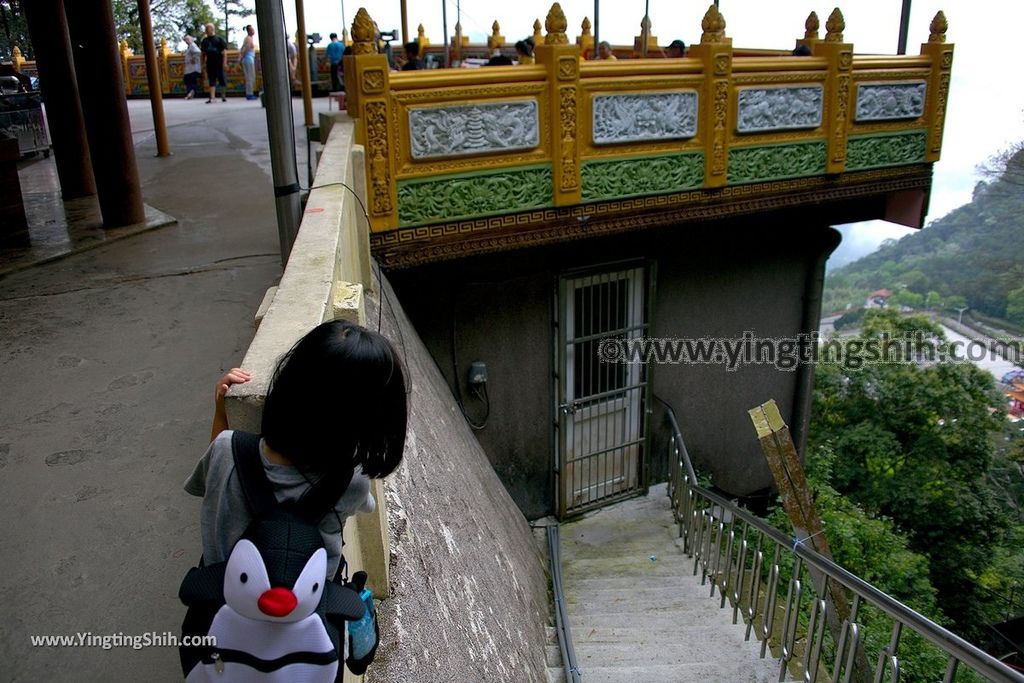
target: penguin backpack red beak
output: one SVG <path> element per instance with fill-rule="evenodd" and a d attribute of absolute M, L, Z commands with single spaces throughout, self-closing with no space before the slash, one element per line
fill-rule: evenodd
<path fill-rule="evenodd" d="M 261 612 L 270 616 L 277 617 L 283 617 L 288 615 L 296 606 L 298 601 L 293 592 L 287 588 L 277 587 L 268 590 L 262 593 L 258 600 L 258 606 Z"/>

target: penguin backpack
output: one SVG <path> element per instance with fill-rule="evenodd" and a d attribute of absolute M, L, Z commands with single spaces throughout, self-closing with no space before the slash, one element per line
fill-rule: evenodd
<path fill-rule="evenodd" d="M 327 558 L 318 523 L 335 502 L 316 484 L 296 504 L 278 504 L 260 461 L 258 435 L 235 431 L 232 440 L 233 457 L 251 520 L 241 539 L 236 542 L 226 562 L 191 568 L 180 587 L 179 597 L 188 608 L 182 627 L 183 642 L 196 642 L 193 636 L 210 636 L 213 644 L 178 648 L 186 681 L 319 681 L 332 682 L 341 678 L 341 664 L 346 658 L 347 622 L 364 623 L 369 616 L 366 605 L 363 572 L 357 585 L 326 580 Z M 374 652 L 348 664 L 355 671 L 366 668 Z M 374 618 L 374 651 L 377 636 Z"/>

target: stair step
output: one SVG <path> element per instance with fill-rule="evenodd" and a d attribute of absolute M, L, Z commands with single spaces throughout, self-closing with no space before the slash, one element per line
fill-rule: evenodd
<path fill-rule="evenodd" d="M 557 643 L 555 644 L 549 644 L 545 646 L 545 662 L 548 667 L 561 667 L 563 663 L 560 647 Z"/>
<path fill-rule="evenodd" d="M 627 576 L 607 576 L 589 577 L 577 576 L 572 579 L 572 590 L 587 591 L 615 590 L 632 591 L 640 589 L 646 584 L 639 582 L 635 577 Z M 696 594 L 708 595 L 711 585 L 700 586 L 700 576 L 694 577 L 689 573 L 684 574 L 672 574 L 661 578 L 650 585 L 667 589 L 675 589 Z M 567 580 L 563 578 L 563 587 L 569 588 Z"/>
<path fill-rule="evenodd" d="M 685 619 L 682 615 L 694 612 L 713 612 L 705 602 L 711 602 L 711 607 L 718 607 L 713 602 L 691 596 L 677 596 L 651 597 L 631 595 L 619 592 L 614 594 L 617 598 L 594 597 L 590 599 L 567 602 L 570 618 L 595 614 L 607 614 L 625 619 L 629 616 L 643 622 L 647 616 L 663 614 L 668 615 L 676 614 Z"/>
<path fill-rule="evenodd" d="M 655 661 L 658 665 L 687 666 L 697 664 L 728 666 L 756 657 L 759 650 L 756 644 L 730 638 L 720 630 L 718 634 L 710 633 L 704 638 L 680 637 L 674 642 L 649 642 L 645 643 L 625 642 L 614 643 L 581 641 L 574 644 L 577 663 L 583 669 L 590 665 L 601 666 L 642 666 Z"/>
<path fill-rule="evenodd" d="M 716 636 L 721 634 L 722 626 L 717 624 L 713 625 L 688 625 L 683 633 L 679 627 L 679 621 L 666 619 L 660 624 L 651 624 L 645 621 L 642 625 L 632 626 L 598 626 L 582 621 L 578 625 L 573 625 L 573 637 L 574 647 L 590 644 L 610 644 L 633 643 L 641 645 L 652 644 L 672 644 L 680 642 L 684 638 L 708 643 Z M 745 632 L 745 625 L 736 625 L 738 638 L 742 639 Z M 753 634 L 750 642 L 753 648 L 760 648 Z M 666 627 L 676 626 L 674 631 Z"/>
<path fill-rule="evenodd" d="M 754 670 L 739 665 L 729 666 L 698 664 L 680 665 L 682 666 L 659 664 L 655 665 L 620 667 L 581 667 L 582 679 L 588 683 L 775 683 L 778 679 L 778 669 L 766 662 L 763 669 Z"/>
<path fill-rule="evenodd" d="M 564 668 L 561 667 L 557 668 L 550 667 L 546 669 L 546 683 L 566 683 L 566 678 Z"/>

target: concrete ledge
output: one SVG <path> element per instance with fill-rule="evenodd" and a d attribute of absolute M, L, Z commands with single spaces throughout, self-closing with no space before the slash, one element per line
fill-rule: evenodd
<path fill-rule="evenodd" d="M 367 286 L 369 267 L 363 268 L 363 257 L 357 253 L 366 224 L 353 189 L 355 182 L 351 160 L 353 144 L 353 125 L 351 120 L 341 120 L 335 124 L 315 180 L 288 263 L 277 289 L 259 324 L 259 329 L 243 360 L 243 366 L 254 375 L 250 382 L 232 387 L 226 401 L 229 423 L 235 428 L 258 431 L 263 400 L 277 359 L 309 330 L 339 313 L 347 319 L 359 321 L 359 298 L 351 285 Z"/>
<path fill-rule="evenodd" d="M 368 225 L 359 206 L 365 202 L 355 195 L 357 185 L 353 162 L 353 125 L 350 119 L 340 117 L 333 126 L 289 259 L 279 285 L 266 293 L 256 318 L 257 332 L 241 365 L 253 374 L 250 382 L 232 387 L 226 401 L 229 424 L 233 428 L 259 432 L 263 403 L 278 359 L 312 328 L 327 320 L 343 319 L 365 325 L 364 289 L 370 281 Z M 378 505 L 376 513 L 358 516 L 347 525 L 345 555 L 353 571 L 365 568 L 371 577 L 371 585 L 378 595 L 388 595 L 389 579 L 387 513 L 382 484 L 374 481 L 374 492 Z"/>

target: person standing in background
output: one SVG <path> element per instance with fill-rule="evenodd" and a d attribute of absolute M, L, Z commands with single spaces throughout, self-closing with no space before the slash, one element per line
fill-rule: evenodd
<path fill-rule="evenodd" d="M 603 60 L 617 60 L 617 58 L 614 54 L 611 46 L 608 41 L 601 41 L 598 45 L 598 59 Z"/>
<path fill-rule="evenodd" d="M 185 99 L 192 99 L 199 90 L 199 81 L 201 74 L 201 49 L 195 44 L 194 39 L 191 35 L 185 35 L 184 40 L 186 43 L 186 47 L 183 53 L 184 57 L 184 70 L 183 77 L 186 89 Z"/>
<path fill-rule="evenodd" d="M 340 76 L 341 64 L 345 46 L 338 38 L 337 34 L 332 32 L 330 35 L 330 41 L 326 48 L 326 55 L 330 63 L 331 83 L 331 92 L 338 92 L 344 90 Z"/>
<path fill-rule="evenodd" d="M 255 72 L 255 54 L 254 35 L 255 31 L 252 25 L 247 25 L 245 28 L 247 34 L 243 41 L 240 50 L 240 66 L 243 72 L 245 82 L 246 100 L 254 100 L 258 97 L 254 94 Z"/>
<path fill-rule="evenodd" d="M 209 97 L 206 103 L 212 103 L 216 95 L 216 89 L 218 85 L 222 88 L 222 101 L 226 103 L 226 86 L 225 73 L 227 66 L 227 44 L 224 38 L 215 34 L 215 26 L 209 22 L 206 26 L 206 34 L 201 43 L 201 49 L 206 57 L 206 67 L 209 86 Z"/>
<path fill-rule="evenodd" d="M 287 43 L 287 54 L 290 77 L 292 88 L 294 88 L 299 84 L 296 76 L 298 48 L 294 40 L 289 35 Z"/>
<path fill-rule="evenodd" d="M 681 58 L 685 56 L 686 48 L 684 41 L 677 39 L 671 42 L 665 50 L 665 58 Z"/>

